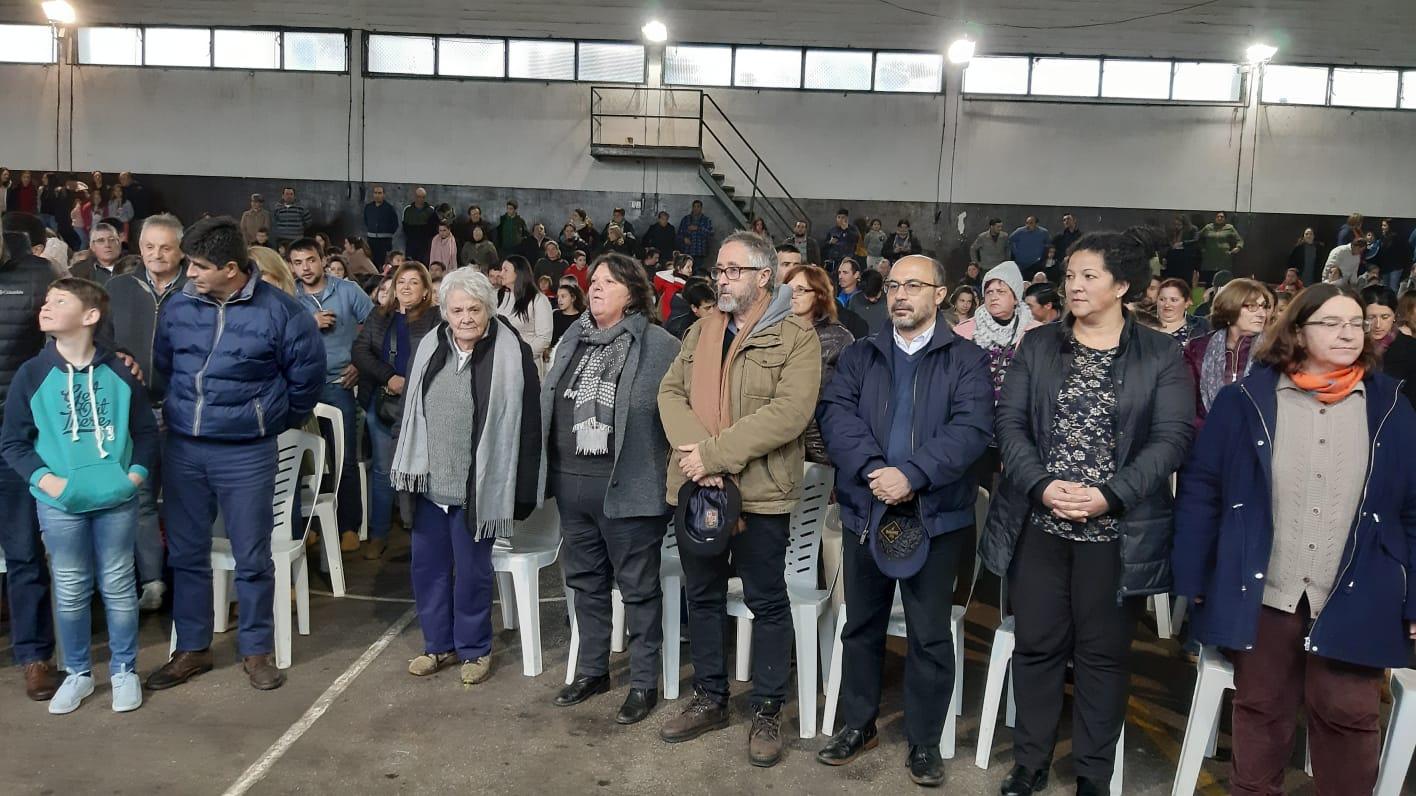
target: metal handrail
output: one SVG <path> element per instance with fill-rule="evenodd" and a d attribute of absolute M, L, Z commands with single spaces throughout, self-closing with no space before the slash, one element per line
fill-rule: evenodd
<path fill-rule="evenodd" d="M 705 131 L 739 171 L 751 189 L 748 199 L 748 211 L 756 216 L 759 202 L 784 230 L 790 230 L 796 218 L 807 218 L 804 209 L 718 103 L 705 91 L 693 89 L 591 86 L 590 106 L 592 120 L 590 135 L 592 146 L 599 143 L 599 134 L 603 132 L 603 119 L 644 119 L 647 139 L 649 120 L 696 120 L 697 149 L 701 157 L 707 157 L 703 147 Z M 697 95 L 697 114 L 610 112 L 603 111 L 606 90 L 632 91 L 635 96 L 643 96 L 651 92 L 672 97 L 677 94 Z M 708 119 L 709 107 L 751 156 L 751 171 L 745 165 L 746 157 L 739 159 L 723 136 Z M 768 177 L 779 195 L 773 196 L 765 190 L 764 182 Z"/>

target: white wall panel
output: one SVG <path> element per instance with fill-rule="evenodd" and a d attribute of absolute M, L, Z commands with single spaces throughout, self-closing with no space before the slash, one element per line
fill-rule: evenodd
<path fill-rule="evenodd" d="M 0 64 L 0 95 L 3 99 L 3 108 L 0 112 L 0 165 L 33 169 L 54 169 L 59 165 L 56 159 L 56 105 L 59 75 L 59 68 L 52 66 Z M 62 140 L 64 131 L 58 131 Z"/>

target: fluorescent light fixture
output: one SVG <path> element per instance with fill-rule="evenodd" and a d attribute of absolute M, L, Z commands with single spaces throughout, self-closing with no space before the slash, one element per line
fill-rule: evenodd
<path fill-rule="evenodd" d="M 41 4 L 49 23 L 57 25 L 72 25 L 76 20 L 76 14 L 72 5 L 65 0 L 47 0 Z"/>
<path fill-rule="evenodd" d="M 1264 43 L 1255 43 L 1247 48 L 1246 53 L 1246 59 L 1248 63 L 1255 64 L 1266 63 L 1272 60 L 1278 51 L 1277 47 Z"/>
<path fill-rule="evenodd" d="M 976 46 L 974 41 L 966 36 L 952 43 L 947 50 L 947 57 L 950 62 L 956 64 L 966 64 L 973 58 Z"/>
<path fill-rule="evenodd" d="M 654 19 L 649 21 L 642 27 L 641 32 L 646 41 L 653 43 L 662 43 L 668 40 L 668 32 L 665 24 L 658 20 Z"/>

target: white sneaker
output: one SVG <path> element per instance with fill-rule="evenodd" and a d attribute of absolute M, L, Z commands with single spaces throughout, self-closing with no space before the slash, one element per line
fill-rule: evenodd
<path fill-rule="evenodd" d="M 49 702 L 48 709 L 51 714 L 59 715 L 71 713 L 77 709 L 83 700 L 94 692 L 94 680 L 91 674 L 76 675 L 70 673 L 60 686 L 54 696 Z"/>
<path fill-rule="evenodd" d="M 143 584 L 139 604 L 140 611 L 145 613 L 158 611 L 161 607 L 166 590 L 165 582 L 157 580 Z"/>
<path fill-rule="evenodd" d="M 111 679 L 112 693 L 112 708 L 114 712 L 119 713 L 133 711 L 140 707 L 143 701 L 141 681 L 135 672 L 122 672 L 113 675 Z"/>

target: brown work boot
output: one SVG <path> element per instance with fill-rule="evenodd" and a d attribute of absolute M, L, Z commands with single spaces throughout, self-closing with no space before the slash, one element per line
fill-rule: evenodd
<path fill-rule="evenodd" d="M 194 676 L 213 670 L 213 658 L 209 648 L 197 651 L 177 651 L 167 663 L 147 678 L 146 688 L 154 691 L 167 689 L 185 683 Z"/>
<path fill-rule="evenodd" d="M 670 743 L 677 743 L 691 740 L 711 731 L 725 728 L 728 723 L 728 712 L 726 704 L 720 704 L 702 691 L 695 689 L 691 702 L 679 715 L 671 719 L 661 728 L 660 736 L 663 741 Z"/>
<path fill-rule="evenodd" d="M 24 666 L 24 676 L 27 696 L 33 701 L 49 701 L 56 693 L 59 683 L 59 679 L 53 666 L 47 661 L 34 661 Z"/>
<path fill-rule="evenodd" d="M 268 654 L 245 656 L 243 660 L 243 668 L 249 678 L 252 687 L 261 690 L 275 690 L 285 683 L 285 675 L 276 666 L 272 655 Z"/>
<path fill-rule="evenodd" d="M 750 764 L 759 767 L 772 767 L 781 759 L 783 745 L 781 734 L 781 703 L 774 700 L 766 700 L 758 707 L 754 714 L 748 740 Z"/>

